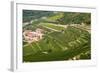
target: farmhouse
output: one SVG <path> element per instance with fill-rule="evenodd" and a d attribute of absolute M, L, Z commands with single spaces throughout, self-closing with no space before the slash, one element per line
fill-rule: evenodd
<path fill-rule="evenodd" d="M 38 41 L 43 38 L 43 30 L 38 28 L 34 31 L 30 30 L 26 30 L 23 32 L 24 40 L 29 43 Z"/>

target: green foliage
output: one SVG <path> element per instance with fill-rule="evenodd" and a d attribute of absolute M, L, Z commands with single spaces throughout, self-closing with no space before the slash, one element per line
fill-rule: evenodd
<path fill-rule="evenodd" d="M 52 23 L 40 23 L 40 25 L 46 28 L 46 26 L 49 30 L 49 28 L 52 29 L 60 31 L 60 30 L 64 30 L 64 27 L 62 27 L 56 24 Z"/>
<path fill-rule="evenodd" d="M 33 10 L 23 10 L 23 22 L 28 22 L 32 20 L 41 18 L 42 17 L 47 17 L 53 15 L 53 12 L 51 11 L 45 11 Z"/>
<path fill-rule="evenodd" d="M 48 17 L 47 20 L 50 21 L 56 21 L 64 16 L 63 12 L 58 12 L 60 13 L 57 13 L 53 15 Z"/>
<path fill-rule="evenodd" d="M 82 28 L 78 28 L 74 26 L 69 26 L 67 24 L 71 25 L 72 24 L 79 24 L 83 23 L 87 24 L 86 26 L 91 24 L 91 14 L 89 13 L 70 12 L 61 12 L 45 11 L 27 10 L 23 10 L 23 22 L 30 22 L 31 20 L 34 21 L 30 24 L 23 26 L 23 31 L 26 30 L 31 30 L 33 31 L 39 28 L 43 29 L 45 31 L 42 39 L 36 42 L 30 43 L 30 44 L 24 41 L 23 42 L 23 61 L 25 62 L 29 62 L 46 61 L 51 61 L 64 60 L 73 59 L 73 57 L 80 56 L 79 59 L 90 59 L 91 57 L 91 34 L 84 29 L 84 31 Z M 63 26 L 66 25 L 69 27 L 67 27 Z"/>
<path fill-rule="evenodd" d="M 32 47 L 30 48 L 26 46 L 27 47 L 22 47 L 27 51 L 22 51 L 24 52 L 24 56 L 23 58 L 25 62 L 29 61 L 27 62 L 43 61 L 47 61 L 62 60 L 68 60 L 69 58 L 73 58 L 73 57 L 81 54 L 82 52 L 83 54 L 81 57 L 83 60 L 83 58 L 86 59 L 90 59 L 91 56 L 89 54 L 87 57 L 87 54 L 84 55 L 84 53 L 86 53 L 88 51 L 90 51 L 90 34 L 87 32 L 83 30 L 73 27 L 71 27 L 69 26 L 65 31 L 64 29 L 64 33 L 60 32 L 54 32 L 46 34 L 42 40 L 35 43 L 32 43 L 32 44 L 34 48 L 33 53 L 31 53 L 32 51 L 30 52 L 30 56 L 29 54 L 28 56 L 26 52 L 29 52 L 26 50 L 32 49 Z M 44 54 L 43 52 L 47 52 L 49 54 Z"/>
<path fill-rule="evenodd" d="M 59 23 L 66 25 L 67 24 L 81 24 L 82 23 L 91 24 L 91 14 L 89 13 L 80 13 L 76 12 L 78 13 L 72 12 L 66 12 L 65 11 L 64 16 L 63 18 L 58 19 Z"/>

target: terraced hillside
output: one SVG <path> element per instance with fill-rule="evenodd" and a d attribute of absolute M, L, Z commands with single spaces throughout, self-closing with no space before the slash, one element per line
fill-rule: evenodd
<path fill-rule="evenodd" d="M 25 62 L 43 61 L 47 61 L 62 60 L 66 60 L 73 59 L 75 57 L 78 59 L 88 59 L 92 58 L 90 56 L 90 34 L 86 31 L 70 26 L 68 26 L 67 29 L 63 30 L 65 31 L 55 32 L 56 31 L 50 32 L 44 36 L 44 38 L 40 41 L 29 44 L 23 47 L 23 51 L 24 49 L 23 53 L 24 57 L 23 58 Z M 76 57 L 78 56 L 79 58 Z"/>
<path fill-rule="evenodd" d="M 90 22 L 91 22 L 90 17 L 91 17 L 89 13 L 80 13 L 66 12 L 62 12 L 38 11 L 29 11 L 25 10 L 27 11 L 23 14 L 26 14 L 26 16 L 24 16 L 23 21 L 28 21 L 32 20 L 32 22 L 27 25 L 23 25 L 23 32 L 27 30 L 35 33 L 38 34 L 35 31 L 38 29 L 42 29 L 43 31 L 42 35 L 43 33 L 42 39 L 37 40 L 39 41 L 32 42 L 30 43 L 26 41 L 24 37 L 23 38 L 23 62 L 33 62 L 48 61 L 52 61 L 75 60 L 84 60 L 91 59 L 91 41 Z M 84 23 L 85 25 L 84 27 L 81 23 Z M 36 35 L 32 35 L 31 37 L 33 37 L 33 36 L 36 37 Z M 73 24 L 79 24 L 77 25 L 71 25 Z M 31 38 L 28 40 L 33 39 Z M 32 12 L 31 13 L 31 14 L 28 13 Z"/>

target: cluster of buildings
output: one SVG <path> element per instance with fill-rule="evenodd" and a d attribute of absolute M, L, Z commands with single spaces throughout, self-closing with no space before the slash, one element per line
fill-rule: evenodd
<path fill-rule="evenodd" d="M 38 41 L 43 38 L 43 31 L 44 33 L 43 29 L 38 28 L 34 31 L 30 30 L 25 30 L 23 33 L 24 40 L 29 43 L 35 42 Z"/>

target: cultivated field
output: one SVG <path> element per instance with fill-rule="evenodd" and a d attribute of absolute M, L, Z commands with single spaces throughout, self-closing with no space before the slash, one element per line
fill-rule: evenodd
<path fill-rule="evenodd" d="M 84 60 L 91 59 L 91 43 L 90 20 L 89 14 L 73 13 L 65 12 L 67 13 L 59 12 L 50 12 L 50 14 L 48 10 L 48 12 L 38 11 L 37 13 L 41 12 L 41 15 L 39 15 L 35 16 L 36 18 L 29 19 L 31 20 L 31 24 L 29 20 L 29 23 L 29 24 L 23 26 L 23 32 L 25 32 L 27 30 L 32 30 L 25 36 L 31 37 L 31 39 L 29 37 L 27 41 L 26 38 L 23 37 L 23 62 L 32 62 L 47 61 L 51 61 L 72 60 Z M 35 30 L 40 29 L 43 31 L 41 32 L 41 30 L 39 34 L 42 33 L 43 34 L 41 40 L 40 37 L 34 34 L 33 35 L 33 31 L 37 31 Z M 39 39 L 35 41 L 34 38 L 35 38 Z M 32 42 L 30 43 L 31 42 L 27 42 L 31 40 Z M 36 34 L 39 32 L 35 32 Z M 26 9 L 26 14 L 27 12 L 27 10 Z M 28 12 L 29 14 L 31 11 Z M 44 14 L 48 13 L 47 14 L 47 15 Z M 38 16 L 40 18 L 37 18 Z M 37 11 L 33 12 L 34 13 Z M 27 19 L 22 19 L 25 20 Z M 31 32 L 32 34 L 29 33 Z M 34 16 L 34 14 L 32 15 Z M 79 15 L 79 19 L 78 17 Z M 69 21 L 70 19 L 70 23 Z M 77 24 L 76 22 L 77 20 Z M 25 18 L 25 15 L 24 16 Z M 72 19 L 74 20 L 71 20 Z"/>

